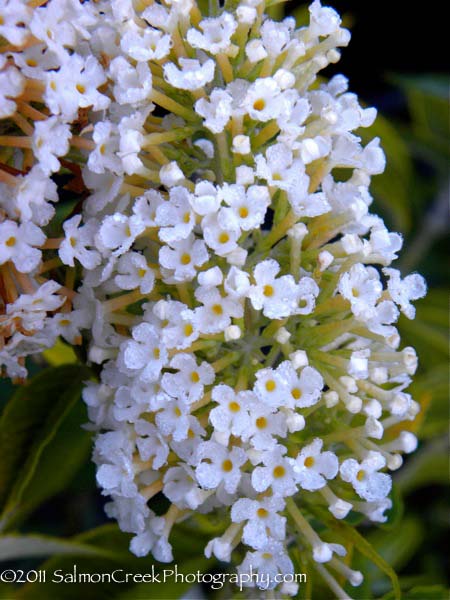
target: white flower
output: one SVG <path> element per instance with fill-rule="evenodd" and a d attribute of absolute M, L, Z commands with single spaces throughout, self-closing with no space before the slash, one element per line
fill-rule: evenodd
<path fill-rule="evenodd" d="M 286 551 L 284 546 L 281 542 L 269 538 L 268 542 L 255 552 L 248 552 L 243 562 L 238 567 L 238 572 L 244 574 L 257 571 L 258 575 L 258 581 L 257 586 L 261 589 L 274 589 L 278 584 L 279 574 L 282 573 L 286 578 L 294 573 L 294 566 Z M 251 582 L 247 582 L 243 577 L 243 585 L 247 587 L 255 585 Z"/>
<path fill-rule="evenodd" d="M 146 27 L 147 28 L 134 27 L 130 30 L 125 32 L 120 42 L 121 47 L 124 52 L 133 59 L 139 62 L 146 62 L 150 60 L 160 60 L 169 54 L 172 43 L 170 35 L 165 35 L 157 29 Z"/>
<path fill-rule="evenodd" d="M 321 374 L 314 368 L 306 365 L 301 371 L 299 376 L 291 361 L 284 361 L 278 367 L 276 371 L 283 381 L 283 388 L 288 395 L 289 400 L 284 401 L 286 405 L 292 407 L 303 408 L 311 406 L 317 403 L 320 398 L 324 383 Z"/>
<path fill-rule="evenodd" d="M 190 201 L 190 195 L 184 187 L 179 186 L 171 188 L 168 201 L 160 204 L 156 209 L 155 223 L 160 227 L 158 234 L 161 240 L 167 243 L 177 242 L 187 238 L 192 231 L 195 223 L 194 215 L 191 208 Z"/>
<path fill-rule="evenodd" d="M 422 298 L 426 293 L 426 283 L 422 276 L 415 274 L 408 275 L 402 281 L 400 272 L 396 269 L 388 268 L 384 268 L 383 273 L 389 277 L 387 284 L 388 291 L 392 299 L 399 305 L 402 312 L 410 319 L 415 318 L 415 309 L 410 301 Z"/>
<path fill-rule="evenodd" d="M 296 299 L 297 307 L 294 314 L 309 314 L 314 311 L 316 298 L 319 294 L 320 290 L 318 285 L 311 277 L 303 276 L 298 283 L 296 293 Z"/>
<path fill-rule="evenodd" d="M 333 557 L 333 553 L 337 554 L 340 556 L 345 556 L 346 552 L 345 547 L 340 544 L 321 542 L 313 545 L 313 558 L 316 562 L 321 563 L 325 563 L 330 561 Z"/>
<path fill-rule="evenodd" d="M 48 120 L 36 122 L 33 137 L 33 151 L 39 162 L 40 166 L 44 173 L 49 174 L 59 170 L 60 164 L 57 157 L 67 154 L 69 147 L 69 140 L 71 136 L 70 128 L 67 124 L 63 123 L 56 117 L 50 117 Z"/>
<path fill-rule="evenodd" d="M 252 473 L 251 480 L 253 488 L 258 492 L 265 492 L 270 486 L 274 494 L 281 496 L 290 496 L 296 492 L 295 475 L 290 460 L 284 456 L 287 449 L 280 445 L 273 449 L 263 453 L 261 459 L 264 466 L 257 466 Z"/>
<path fill-rule="evenodd" d="M 286 436 L 287 428 L 287 421 L 284 412 L 274 412 L 274 409 L 261 402 L 252 402 L 250 406 L 250 425 L 245 433 L 245 437 L 249 439 L 250 444 L 257 450 L 268 450 L 275 447 L 277 443 L 276 436 L 283 438 Z"/>
<path fill-rule="evenodd" d="M 233 138 L 232 148 L 232 152 L 239 154 L 245 155 L 251 153 L 251 142 L 250 137 L 245 135 L 239 134 Z"/>
<path fill-rule="evenodd" d="M 322 7 L 320 0 L 314 0 L 314 2 L 310 5 L 309 10 L 311 17 L 311 32 L 318 36 L 325 36 L 334 33 L 339 27 L 341 21 L 339 16 L 336 11 L 329 7 Z"/>
<path fill-rule="evenodd" d="M 373 267 L 366 267 L 360 263 L 352 266 L 349 271 L 343 274 L 339 281 L 339 291 L 343 297 L 350 301 L 352 310 L 356 316 L 360 315 L 364 318 L 370 317 L 374 311 L 375 304 L 381 296 L 382 288 L 378 273 Z"/>
<path fill-rule="evenodd" d="M 154 551 L 156 545 L 162 534 L 164 527 L 164 518 L 155 516 L 147 520 L 147 524 L 144 531 L 133 537 L 130 543 L 130 551 L 138 557 L 146 556 L 150 550 Z"/>
<path fill-rule="evenodd" d="M 129 217 L 120 213 L 105 217 L 98 231 L 96 238 L 96 245 L 101 250 L 105 249 L 114 250 L 116 255 L 120 255 L 128 251 L 138 235 L 144 231 L 145 227 L 141 220 L 135 216 Z"/>
<path fill-rule="evenodd" d="M 379 452 L 369 451 L 366 458 L 359 464 L 354 458 L 347 459 L 340 465 L 340 474 L 342 479 L 347 482 L 351 483 L 358 495 L 362 498 L 370 502 L 378 501 L 383 499 L 389 494 L 392 485 L 391 478 L 386 474 L 377 472 L 386 466 L 386 460 Z"/>
<path fill-rule="evenodd" d="M 197 114 L 198 114 L 204 118 L 203 125 L 213 133 L 219 133 L 223 131 L 231 116 L 232 112 L 232 98 L 226 91 L 218 89 L 214 89 L 209 97 L 209 101 L 205 98 L 201 98 L 195 103 L 194 108 Z"/>
<path fill-rule="evenodd" d="M 293 404 L 292 396 L 290 397 L 287 380 L 284 376 L 282 363 L 276 370 L 269 368 L 260 369 L 255 373 L 256 381 L 254 386 L 254 390 L 258 398 L 265 404 L 270 407 L 275 408 L 286 405 L 291 407 Z"/>
<path fill-rule="evenodd" d="M 212 441 L 201 443 L 197 450 L 196 457 L 198 462 L 195 472 L 197 480 L 201 486 L 206 489 L 213 489 L 218 487 L 222 482 L 226 492 L 231 493 L 235 492 L 241 478 L 241 468 L 247 461 L 247 455 L 243 449 L 235 446 L 229 449 L 222 445 Z M 206 458 L 210 462 L 204 462 Z"/>
<path fill-rule="evenodd" d="M 238 573 L 258 572 L 260 589 L 273 589 L 288 576 L 272 595 L 298 594 L 290 553 L 297 541 L 317 563 L 327 563 L 353 586 L 361 583 L 361 574 L 340 560 L 346 549 L 332 540 L 332 527 L 309 507 L 321 500 L 330 518 L 343 519 L 351 509 L 375 521 L 385 521 L 392 479 L 380 469 L 398 469 L 403 454 L 415 450 L 418 439 L 406 430 L 384 440 L 391 425 L 416 418 L 419 406 L 406 391 L 418 362 L 413 348 L 399 349 L 400 338 L 395 325 L 401 311 L 413 318 L 412 302 L 425 294 L 425 282 L 415 273 L 404 278 L 390 266 L 402 247 L 402 236 L 389 231 L 380 217 L 369 212 L 373 199 L 368 189 L 372 175 L 382 172 L 386 160 L 377 137 L 364 146 L 356 132 L 374 122 L 376 109 L 362 107 L 341 74 L 321 84 L 319 72 L 336 61 L 350 37 L 336 12 L 315 0 L 310 7 L 310 23 L 296 30 L 293 16 L 277 22 L 265 13 L 263 0 L 217 3 L 215 14 L 201 13 L 193 0 L 82 2 L 75 0 L 0 0 L 0 34 L 8 45 L 0 60 L 0 113 L 8 139 L 0 188 L 0 290 L 4 301 L 0 316 L 0 365 L 13 377 L 25 377 L 24 359 L 53 345 L 59 335 L 71 344 L 83 344 L 89 361 L 99 367 L 99 382 L 88 382 L 83 394 L 96 438 L 94 456 L 101 493 L 112 496 L 104 510 L 132 535 L 131 552 L 165 562 L 172 560 L 171 529 L 192 513 L 230 512 L 231 522 L 224 533 L 206 542 L 205 555 L 229 562 L 239 543 L 250 548 Z M 161 490 L 172 506 L 158 518 L 146 504 Z M 75 192 L 75 207 L 52 205 Z M 360 442 L 346 445 L 345 435 Z"/>
<path fill-rule="evenodd" d="M 159 172 L 161 182 L 165 187 L 169 188 L 175 186 L 183 181 L 185 177 L 183 172 L 178 165 L 176 161 L 172 161 L 162 166 Z"/>
<path fill-rule="evenodd" d="M 81 215 L 76 215 L 64 222 L 63 226 L 65 237 L 61 243 L 58 252 L 63 263 L 73 267 L 75 258 L 86 268 L 92 269 L 99 265 L 101 261 L 100 255 L 96 250 L 87 248 L 94 246 L 94 236 L 99 224 L 93 220 L 88 221 L 84 226 L 80 227 L 81 219 Z"/>
<path fill-rule="evenodd" d="M 163 490 L 164 494 L 170 501 L 174 503 L 180 508 L 187 508 L 194 510 L 207 499 L 208 493 L 200 488 L 195 481 L 195 474 L 192 468 L 186 465 L 181 466 L 172 467 L 167 470 L 164 476 L 164 486 Z"/>
<path fill-rule="evenodd" d="M 237 27 L 237 23 L 231 14 L 227 12 L 223 12 L 219 17 L 205 19 L 199 22 L 199 26 L 203 33 L 195 29 L 189 29 L 187 32 L 187 42 L 194 48 L 199 48 L 208 52 L 214 55 L 221 53 L 230 53 L 231 38 Z"/>
<path fill-rule="evenodd" d="M 119 151 L 117 155 L 121 159 L 123 169 L 128 176 L 140 172 L 144 166 L 139 154 L 145 141 L 144 134 L 144 129 L 143 125 L 148 113 L 153 107 L 151 104 L 150 107 L 146 106 L 145 109 L 138 110 L 129 116 L 125 116 L 121 119 L 118 127 L 120 140 L 119 143 Z"/>
<path fill-rule="evenodd" d="M 122 289 L 133 290 L 139 288 L 142 294 L 148 294 L 153 290 L 155 279 L 155 272 L 149 267 L 145 256 L 136 252 L 127 252 L 120 257 L 117 266 L 118 275 L 114 278 L 115 283 Z"/>
<path fill-rule="evenodd" d="M 238 248 L 237 240 L 238 240 L 240 233 L 240 229 L 230 229 L 222 227 L 219 222 L 217 214 L 209 214 L 202 219 L 203 234 L 206 244 L 219 256 L 226 256 Z"/>
<path fill-rule="evenodd" d="M 104 84 L 106 79 L 103 69 L 94 56 L 83 58 L 79 54 L 67 55 L 59 71 L 50 71 L 46 73 L 46 88 L 44 99 L 47 105 L 54 114 L 59 114 L 67 121 L 73 120 L 77 115 L 78 108 L 92 107 L 94 111 L 105 109 L 110 105 L 110 99 L 99 92 L 97 88 Z"/>
<path fill-rule="evenodd" d="M 337 456 L 331 451 L 322 452 L 323 441 L 319 438 L 315 438 L 312 443 L 304 447 L 295 459 L 293 468 L 296 475 L 296 480 L 302 489 L 313 491 L 321 488 L 326 485 L 326 479 L 333 479 L 337 474 L 339 468 Z"/>
<path fill-rule="evenodd" d="M 96 144 L 96 148 L 89 155 L 87 166 L 95 173 L 103 173 L 109 171 L 119 174 L 123 172 L 122 162 L 117 153 L 119 150 L 119 143 L 120 139 L 117 125 L 108 121 L 101 121 L 95 124 L 93 134 L 93 140 Z"/>
<path fill-rule="evenodd" d="M 212 384 L 214 380 L 214 370 L 208 363 L 204 362 L 198 365 L 193 354 L 179 353 L 172 358 L 169 365 L 171 369 L 176 369 L 178 373 L 165 373 L 162 378 L 161 383 L 163 390 L 173 397 L 183 398 L 190 404 L 200 400 L 204 392 L 204 386 Z"/>
<path fill-rule="evenodd" d="M 60 289 L 60 285 L 55 282 L 50 280 L 41 285 L 33 294 L 23 294 L 13 303 L 8 304 L 6 310 L 7 314 L 21 321 L 24 331 L 32 331 L 35 329 L 42 329 L 47 312 L 55 311 L 65 302 L 65 298 L 57 293 Z"/>
<path fill-rule="evenodd" d="M 135 422 L 135 429 L 138 436 L 136 439 L 136 445 L 139 451 L 139 454 L 142 461 L 148 461 L 152 458 L 152 469 L 158 469 L 165 464 L 169 453 L 169 448 L 166 442 L 159 432 L 157 428 L 151 423 L 142 419 L 140 419 Z"/>
<path fill-rule="evenodd" d="M 214 387 L 212 393 L 212 400 L 219 405 L 214 407 L 209 414 L 209 419 L 216 432 L 222 433 L 224 443 L 227 444 L 230 435 L 243 438 L 245 439 L 250 423 L 249 406 L 253 396 L 252 392 L 246 391 L 235 393 L 234 389 L 227 385 L 221 384 Z"/>
<path fill-rule="evenodd" d="M 7 220 L 0 224 L 0 265 L 11 260 L 19 272 L 28 273 L 36 269 L 41 259 L 41 251 L 36 248 L 44 244 L 46 237 L 39 227 L 30 222 L 26 222 L 18 226 L 14 221 Z"/>
<path fill-rule="evenodd" d="M 126 341 L 121 345 L 119 357 L 119 364 L 125 372 L 137 373 L 142 381 L 154 381 L 158 379 L 161 369 L 167 362 L 167 351 L 161 343 L 160 337 L 156 329 L 148 323 L 143 322 L 133 328 L 132 333 L 133 339 Z"/>
<path fill-rule="evenodd" d="M 231 520 L 237 523 L 247 521 L 243 531 L 242 539 L 244 543 L 251 546 L 257 550 L 265 546 L 271 538 L 282 541 L 285 538 L 286 518 L 278 514 L 284 509 L 285 504 L 282 498 L 274 496 L 259 500 L 252 500 L 248 498 L 242 498 L 236 501 L 232 507 L 231 512 Z"/>
<path fill-rule="evenodd" d="M 81 343 L 81 330 L 88 326 L 88 320 L 86 317 L 86 312 L 81 310 L 76 310 L 66 313 L 61 313 L 54 315 L 49 324 L 54 334 L 62 336 L 68 343 L 75 344 Z"/>
<path fill-rule="evenodd" d="M 55 210 L 46 200 L 53 202 L 58 200 L 57 188 L 55 183 L 43 172 L 39 165 L 35 165 L 26 175 L 17 177 L 17 185 L 14 189 L 14 194 L 11 199 L 11 206 L 6 201 L 6 207 L 11 217 L 15 218 L 19 217 L 22 222 L 27 221 L 32 221 L 38 225 L 42 226 L 48 224 L 54 214 Z"/>
<path fill-rule="evenodd" d="M 218 195 L 216 187 L 210 181 L 199 181 L 195 186 L 195 191 L 193 196 L 191 195 L 189 199 L 192 207 L 195 212 L 200 215 L 205 216 L 205 215 L 217 212 L 221 201 Z"/>
<path fill-rule="evenodd" d="M 256 265 L 253 274 L 256 284 L 251 286 L 248 294 L 254 308 L 258 310 L 262 310 L 264 315 L 270 318 L 280 319 L 288 316 L 294 312 L 296 307 L 296 299 L 297 287 L 294 278 L 290 275 L 285 275 L 276 279 L 276 276 L 280 270 L 280 266 L 274 259 L 267 259 Z"/>
<path fill-rule="evenodd" d="M 111 61 L 109 68 L 109 73 L 115 84 L 113 90 L 115 98 L 119 104 L 130 104 L 134 106 L 138 105 L 150 97 L 152 86 L 152 74 L 147 64 L 143 62 L 138 62 L 137 66 L 133 67 L 124 57 L 118 56 Z"/>
<path fill-rule="evenodd" d="M 222 297 L 216 288 L 204 287 L 198 287 L 195 292 L 195 298 L 204 305 L 195 309 L 195 321 L 199 329 L 204 333 L 216 333 L 222 331 L 231 324 L 231 317 L 240 318 L 243 314 L 243 309 L 241 304 L 229 296 Z"/>
<path fill-rule="evenodd" d="M 255 120 L 265 122 L 277 118 L 282 107 L 280 100 L 281 91 L 276 81 L 272 77 L 267 77 L 262 79 L 258 79 L 253 83 L 249 87 L 246 95 L 242 102 L 242 106 L 248 115 Z"/>
<path fill-rule="evenodd" d="M 8 64 L 6 58 L 3 54 L 0 58 L 0 118 L 5 118 L 13 115 L 17 107 L 16 103 L 12 99 L 21 95 L 25 86 L 26 80 L 20 72 L 20 71 L 13 66 Z"/>
<path fill-rule="evenodd" d="M 210 59 L 201 64 L 198 60 L 185 58 L 181 58 L 178 60 L 181 70 L 173 63 L 166 63 L 164 66 L 164 76 L 167 82 L 174 87 L 179 89 L 193 91 L 202 88 L 214 79 L 215 66 L 214 62 Z"/>
<path fill-rule="evenodd" d="M 222 198 L 228 206 L 221 208 L 218 215 L 218 223 L 224 230 L 249 231 L 258 227 L 263 223 L 267 209 L 270 204 L 270 197 L 268 189 L 264 186 L 259 186 L 253 185 L 246 189 L 243 186 L 234 184 L 230 185 L 225 184 L 221 189 L 218 196 Z"/>
<path fill-rule="evenodd" d="M 33 13 L 32 8 L 26 5 L 25 2 L 14 2 L 11 0 L 5 0 L 1 6 L 1 16 L 0 35 L 8 40 L 9 43 L 18 46 L 22 46 L 26 40 L 28 34 L 28 30 L 27 26 Z"/>
<path fill-rule="evenodd" d="M 163 436 L 167 436 L 171 435 L 173 440 L 177 442 L 180 442 L 186 439 L 189 435 L 190 421 L 189 405 L 182 399 L 171 399 L 167 395 L 163 408 L 156 413 L 155 421 L 158 428 Z"/>
<path fill-rule="evenodd" d="M 159 252 L 159 260 L 162 267 L 170 270 L 172 280 L 177 282 L 190 281 L 196 276 L 196 268 L 204 264 L 208 259 L 208 254 L 205 243 L 200 239 L 196 239 L 192 234 L 185 239 L 170 242 L 170 246 L 162 246 Z"/>

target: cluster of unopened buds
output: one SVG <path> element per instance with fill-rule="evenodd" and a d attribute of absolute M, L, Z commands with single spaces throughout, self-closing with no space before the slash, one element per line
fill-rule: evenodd
<path fill-rule="evenodd" d="M 350 36 L 334 10 L 313 1 L 308 24 L 297 29 L 292 17 L 276 23 L 264 13 L 271 1 L 249 0 L 213 5 L 214 14 L 202 15 L 195 0 L 104 0 L 81 3 L 77 0 L 0 0 L 0 293 L 0 361 L 6 374 L 18 380 L 26 377 L 25 357 L 53 346 L 58 337 L 85 348 L 89 364 L 98 365 L 99 382 L 87 382 L 84 392 L 92 428 L 97 431 L 94 451 L 98 484 L 111 499 L 105 511 L 133 536 L 130 550 L 140 557 L 150 552 L 158 561 L 172 561 L 171 527 L 197 513 L 219 512 L 228 523 L 224 534 L 209 541 L 204 553 L 224 561 L 244 561 L 236 568 L 245 574 L 251 568 L 267 576 L 266 587 L 275 588 L 277 573 L 293 574 L 292 548 L 309 553 L 312 562 L 338 597 L 346 597 L 335 576 L 358 586 L 363 576 L 345 563 L 346 547 L 334 541 L 326 524 L 316 531 L 321 507 L 333 519 L 345 519 L 351 510 L 382 523 L 390 506 L 391 472 L 402 465 L 401 454 L 415 450 L 417 438 L 398 424 L 414 420 L 419 406 L 406 391 L 418 362 L 413 348 L 402 348 L 395 324 L 401 312 L 413 319 L 412 301 L 425 295 L 424 281 L 417 273 L 402 279 L 398 270 L 389 267 L 402 245 L 401 235 L 388 232 L 381 218 L 371 213 L 370 177 L 382 172 L 386 163 L 377 138 L 364 147 L 354 130 L 372 125 L 376 109 L 362 108 L 342 75 L 320 80 L 318 72 L 339 59 L 338 47 L 347 46 Z M 147 504 L 160 491 L 171 505 L 165 514 L 156 515 Z M 280 592 L 295 595 L 297 586 L 286 583 Z"/>

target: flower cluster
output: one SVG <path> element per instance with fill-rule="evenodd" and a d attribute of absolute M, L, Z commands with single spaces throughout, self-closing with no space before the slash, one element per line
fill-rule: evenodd
<path fill-rule="evenodd" d="M 140 557 L 150 552 L 159 561 L 172 561 L 170 536 L 173 525 L 195 513 L 222 512 L 229 521 L 225 533 L 208 541 L 204 554 L 227 561 L 240 556 L 242 573 L 251 568 L 267 575 L 270 589 L 278 573 L 293 573 L 292 546 L 307 550 L 334 591 L 341 590 L 330 569 L 357 586 L 363 577 L 341 560 L 347 550 L 327 533 L 321 538 L 309 522 L 324 509 L 331 519 L 344 519 L 351 510 L 382 523 L 390 506 L 391 477 L 384 471 L 400 468 L 402 453 L 414 451 L 417 439 L 398 424 L 415 419 L 419 407 L 406 391 L 418 362 L 413 348 L 401 349 L 395 324 L 401 312 L 413 319 L 412 301 L 425 295 L 424 281 L 417 273 L 402 279 L 398 270 L 389 267 L 402 245 L 401 235 L 389 232 L 380 217 L 371 213 L 370 177 L 383 171 L 386 162 L 377 138 L 364 147 L 354 131 L 374 123 L 376 109 L 362 107 L 341 74 L 318 84 L 318 72 L 337 60 L 350 38 L 335 10 L 312 2 L 309 25 L 296 29 L 292 17 L 277 23 L 266 16 L 264 0 L 242 0 L 204 17 L 193 0 L 79 2 L 75 0 L 4 0 L 0 5 L 0 103 L 2 158 L 0 173 L 0 288 L 2 299 L 0 360 L 11 377 L 25 377 L 24 356 L 52 346 L 59 335 L 72 344 L 85 343 L 89 362 L 99 365 L 100 381 L 87 383 L 84 393 L 92 428 L 97 432 L 94 452 L 99 486 L 111 499 L 105 511 L 133 536 L 130 550 Z M 148 501 L 161 492 L 171 504 L 165 515 L 156 515 Z M 80 201 L 70 204 L 55 204 L 66 189 L 77 193 Z M 296 594 L 295 586 L 284 585 L 283 593 Z"/>

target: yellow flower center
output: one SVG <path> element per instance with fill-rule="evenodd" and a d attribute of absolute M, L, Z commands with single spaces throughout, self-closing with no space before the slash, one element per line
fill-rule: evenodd
<path fill-rule="evenodd" d="M 262 111 L 266 106 L 266 103 L 264 99 L 260 98 L 256 100 L 253 105 L 253 108 L 258 111 Z"/>
<path fill-rule="evenodd" d="M 233 465 L 231 460 L 229 459 L 227 459 L 223 461 L 222 466 L 222 470 L 225 472 L 229 472 L 233 469 Z"/>
<path fill-rule="evenodd" d="M 296 400 L 300 399 L 302 395 L 302 391 L 298 388 L 293 388 L 291 392 L 292 397 Z"/>
<path fill-rule="evenodd" d="M 212 312 L 217 315 L 222 315 L 223 313 L 223 307 L 219 304 L 214 304 L 212 307 Z"/>
<path fill-rule="evenodd" d="M 276 386 L 276 384 L 274 380 L 268 380 L 265 385 L 266 391 L 271 392 L 275 390 Z"/>
<path fill-rule="evenodd" d="M 274 478 L 281 478 L 285 476 L 286 472 L 286 471 L 284 467 L 285 466 L 279 465 L 273 469 L 273 474 Z"/>
<path fill-rule="evenodd" d="M 310 456 L 308 456 L 304 461 L 304 465 L 306 468 L 310 468 L 314 466 L 315 462 L 315 461 L 314 457 Z"/>
<path fill-rule="evenodd" d="M 267 421 L 266 417 L 262 416 L 256 419 L 256 426 L 260 429 L 265 429 L 267 426 Z"/>

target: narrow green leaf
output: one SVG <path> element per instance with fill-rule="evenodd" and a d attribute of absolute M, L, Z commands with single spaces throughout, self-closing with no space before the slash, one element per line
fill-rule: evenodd
<path fill-rule="evenodd" d="M 43 450 L 35 471 L 26 488 L 19 505 L 9 520 L 8 529 L 15 528 L 37 507 L 45 501 L 66 488 L 80 469 L 89 459 L 92 445 L 91 441 L 92 433 L 82 428 L 83 424 L 87 422 L 86 406 L 81 402 L 76 402 L 56 432 L 54 437 Z"/>
<path fill-rule="evenodd" d="M 448 600 L 449 596 L 450 590 L 444 586 L 440 585 L 429 585 L 425 586 L 416 586 L 401 596 L 403 600 Z M 393 594 L 389 593 L 380 600 L 393 600 L 394 598 Z"/>
<path fill-rule="evenodd" d="M 364 537 L 354 528 L 341 521 L 341 522 L 330 519 L 328 522 L 329 526 L 341 534 L 342 538 L 354 545 L 357 550 L 365 556 L 390 578 L 392 584 L 395 600 L 399 600 L 401 597 L 401 593 L 397 575 L 390 565 L 386 561 Z"/>
<path fill-rule="evenodd" d="M 35 473 L 40 458 L 44 449 L 54 437 L 58 428 L 79 397 L 83 380 L 88 379 L 90 373 L 87 368 L 77 365 L 67 365 L 46 370 L 37 375 L 15 393 L 4 410 L 0 422 L 0 454 L 2 458 L 0 465 L 0 506 L 3 510 L 0 522 L 0 528 L 4 529 L 9 521 L 20 507 L 20 502 L 24 491 Z"/>
<path fill-rule="evenodd" d="M 55 537 L 31 534 L 27 535 L 19 535 L 9 534 L 4 536 L 0 536 L 0 561 L 7 561 L 26 558 L 31 558 L 49 556 L 55 554 L 88 555 L 100 555 L 104 556 L 104 552 L 92 546 L 67 539 L 62 539 Z"/>

